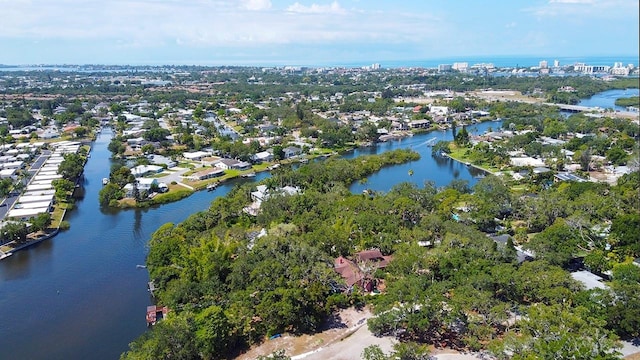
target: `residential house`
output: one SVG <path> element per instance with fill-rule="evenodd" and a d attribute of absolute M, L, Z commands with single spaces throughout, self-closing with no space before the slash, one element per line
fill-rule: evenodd
<path fill-rule="evenodd" d="M 288 146 L 290 147 L 283 148 L 283 152 L 285 160 L 286 159 L 291 158 L 295 156 L 302 154 L 302 149 L 298 147 L 292 146 Z"/>
<path fill-rule="evenodd" d="M 164 169 L 163 167 L 155 165 L 140 165 L 131 169 L 131 173 L 136 177 L 142 177 L 148 175 L 161 173 Z"/>
<path fill-rule="evenodd" d="M 246 170 L 251 168 L 251 164 L 243 161 L 239 161 L 234 159 L 231 159 L 223 158 L 214 164 L 215 167 L 225 170 L 229 170 L 233 169 L 240 170 Z"/>
<path fill-rule="evenodd" d="M 377 249 L 358 252 L 351 260 L 341 256 L 335 259 L 334 270 L 340 274 L 344 280 L 347 286 L 347 291 L 356 286 L 368 292 L 378 289 L 380 283 L 373 277 L 373 273 L 378 269 L 384 268 L 392 261 L 392 256 L 385 256 Z"/>
<path fill-rule="evenodd" d="M 192 174 L 188 176 L 188 179 L 194 181 L 199 181 L 213 178 L 221 176 L 225 175 L 224 174 L 224 170 L 222 169 L 216 168 L 210 169 L 203 170 Z"/>
<path fill-rule="evenodd" d="M 158 180 L 155 178 L 140 178 L 135 181 L 137 181 L 137 185 L 138 191 L 149 191 L 152 187 L 157 186 L 159 185 Z M 126 197 L 132 197 L 133 195 L 133 184 L 130 183 L 125 185 L 123 189 L 125 190 Z"/>
<path fill-rule="evenodd" d="M 183 153 L 183 157 L 189 160 L 195 161 L 199 161 L 203 159 L 202 158 L 206 157 L 211 156 L 211 153 L 202 151 L 197 151 L 195 152 L 185 152 Z"/>
<path fill-rule="evenodd" d="M 259 152 L 255 154 L 251 157 L 252 161 L 259 163 L 266 162 L 270 162 L 274 160 L 274 158 L 273 154 L 267 151 L 262 151 L 264 152 Z"/>
<path fill-rule="evenodd" d="M 428 129 L 430 126 L 431 122 L 428 120 L 414 120 L 416 121 L 411 121 L 409 125 L 412 129 Z"/>
<path fill-rule="evenodd" d="M 177 162 L 167 157 L 160 155 L 155 154 L 151 154 L 147 156 L 147 157 L 152 164 L 159 165 L 166 165 L 168 169 L 177 166 Z"/>

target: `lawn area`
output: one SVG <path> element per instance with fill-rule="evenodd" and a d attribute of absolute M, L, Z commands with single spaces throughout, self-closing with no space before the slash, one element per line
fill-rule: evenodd
<path fill-rule="evenodd" d="M 495 173 L 506 169 L 500 169 L 489 164 L 484 162 L 480 162 L 474 161 L 471 157 L 466 155 L 466 152 L 470 149 L 466 148 L 460 148 L 452 146 L 450 147 L 451 153 L 448 155 L 453 159 L 464 163 L 468 163 L 491 173 Z"/>

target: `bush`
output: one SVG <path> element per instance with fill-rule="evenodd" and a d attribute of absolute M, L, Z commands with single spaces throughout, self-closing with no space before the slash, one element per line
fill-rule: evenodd
<path fill-rule="evenodd" d="M 62 230 L 68 230 L 70 227 L 70 223 L 67 221 L 62 221 L 59 226 L 59 229 Z"/>

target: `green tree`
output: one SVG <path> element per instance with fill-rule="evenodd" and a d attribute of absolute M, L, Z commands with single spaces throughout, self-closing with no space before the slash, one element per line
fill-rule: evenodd
<path fill-rule="evenodd" d="M 114 156 L 124 154 L 124 153 L 126 149 L 126 145 L 121 140 L 116 137 L 114 137 L 110 142 L 108 146 L 108 149 Z"/>
<path fill-rule="evenodd" d="M 194 334 L 194 323 L 189 313 L 185 315 L 172 316 L 156 324 L 152 331 L 148 331 L 141 337 L 130 344 L 130 350 L 121 356 L 121 360 L 148 360 L 165 359 L 188 360 L 201 358 L 199 353 Z"/>
<path fill-rule="evenodd" d="M 224 358 L 223 354 L 228 350 L 233 343 L 232 333 L 233 329 L 223 309 L 217 306 L 210 306 L 194 316 L 197 329 L 195 332 L 196 343 L 204 359 Z"/>
<path fill-rule="evenodd" d="M 55 190 L 55 197 L 61 201 L 66 201 L 72 193 L 75 187 L 74 183 L 71 181 L 63 178 L 61 179 L 52 180 L 52 184 Z"/>
<path fill-rule="evenodd" d="M 620 165 L 624 165 L 626 164 L 628 155 L 627 154 L 624 150 L 617 146 L 614 146 L 606 152 L 606 157 L 612 164 L 620 166 Z"/>
<path fill-rule="evenodd" d="M 64 179 L 71 180 L 76 180 L 82 173 L 84 169 L 85 158 L 77 154 L 68 153 L 64 155 L 64 159 L 58 167 L 57 173 L 61 175 Z"/>
<path fill-rule="evenodd" d="M 526 318 L 520 321 L 516 330 L 509 331 L 504 339 L 493 344 L 492 349 L 493 354 L 500 359 L 594 359 L 612 360 L 619 358 L 619 354 L 616 350 L 619 346 L 614 335 L 604 328 L 605 322 L 590 316 L 586 308 L 581 307 L 572 309 L 559 304 L 550 306 L 540 305 L 529 307 Z"/>
<path fill-rule="evenodd" d="M 135 176 L 132 174 L 130 169 L 126 166 L 122 165 L 115 165 L 115 171 L 113 168 L 110 177 L 110 183 L 114 183 L 120 188 L 124 187 L 127 184 L 131 183 L 135 180 Z"/>
<path fill-rule="evenodd" d="M 99 193 L 99 202 L 101 206 L 109 206 L 113 200 L 117 200 L 123 198 L 124 194 L 120 187 L 116 184 L 110 182 L 101 189 Z"/>
<path fill-rule="evenodd" d="M 640 229 L 640 213 L 635 212 L 633 213 L 625 214 L 615 218 L 612 223 L 610 233 L 610 237 L 617 247 L 621 249 L 623 253 L 633 257 L 637 257 L 640 256 L 640 242 L 638 236 L 638 229 Z"/>
<path fill-rule="evenodd" d="M 32 230 L 35 231 L 39 231 L 47 229 L 50 224 L 51 220 L 51 215 L 49 212 L 47 212 L 39 214 L 31 220 Z"/>
<path fill-rule="evenodd" d="M 454 142 L 459 146 L 467 146 L 469 143 L 469 134 L 465 126 L 463 126 L 460 132 L 459 132 L 455 135 Z"/>
<path fill-rule="evenodd" d="M 530 242 L 524 246 L 535 252 L 537 259 L 543 259 L 554 265 L 566 266 L 577 251 L 579 242 L 579 236 L 572 228 L 568 226 L 564 220 L 559 218 L 550 226 L 532 238 Z"/>

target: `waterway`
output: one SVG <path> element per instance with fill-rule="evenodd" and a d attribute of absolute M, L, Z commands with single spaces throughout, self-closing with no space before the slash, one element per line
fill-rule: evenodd
<path fill-rule="evenodd" d="M 625 98 L 634 96 L 638 96 L 640 93 L 640 89 L 636 88 L 631 88 L 627 89 L 618 89 L 610 90 L 599 93 L 595 95 L 590 98 L 581 100 L 578 105 L 582 106 L 595 107 L 599 107 L 603 109 L 608 109 L 610 108 L 617 111 L 627 111 L 625 107 L 615 105 L 615 101 L 620 98 Z"/>
<path fill-rule="evenodd" d="M 178 202 L 144 210 L 106 211 L 99 207 L 97 199 L 102 186 L 101 179 L 108 176 L 110 165 L 108 146 L 112 133 L 106 128 L 93 145 L 90 158 L 85 168 L 84 194 L 67 217 L 72 227 L 54 238 L 17 253 L 0 262 L 0 359 L 115 359 L 128 348 L 128 344 L 146 330 L 145 309 L 152 301 L 146 289 L 148 274 L 145 269 L 139 269 L 135 266 L 144 263 L 147 252 L 146 244 L 152 233 L 161 225 L 168 222 L 179 223 L 195 212 L 206 210 L 215 197 L 224 195 L 234 186 L 233 182 L 222 185 L 212 192 L 200 191 Z M 410 148 L 420 153 L 421 159 L 412 163 L 388 167 L 369 177 L 366 183 L 357 182 L 350 188 L 355 194 L 367 189 L 387 191 L 400 182 L 411 181 L 421 185 L 426 181 L 434 181 L 437 186 L 444 186 L 454 179 L 468 180 L 472 186 L 481 172 L 449 159 L 438 159 L 431 157 L 431 149 L 426 143 L 429 139 L 448 140 L 452 139 L 452 130 L 432 132 L 353 151 L 344 156 L 348 158 L 400 148 Z M 502 125 L 496 121 L 467 127 L 472 134 L 491 128 L 496 130 Z M 253 180 L 262 180 L 269 173 L 259 173 Z"/>
<path fill-rule="evenodd" d="M 413 182 L 422 187 L 426 181 L 431 181 L 438 187 L 446 186 L 455 179 L 468 181 L 471 186 L 481 177 L 487 174 L 483 171 L 448 158 L 431 155 L 431 147 L 428 143 L 432 141 L 436 142 L 442 140 L 451 141 L 454 137 L 451 129 L 444 131 L 434 131 L 399 140 L 382 143 L 374 147 L 359 148 L 343 157 L 352 158 L 363 155 L 374 154 L 401 148 L 411 149 L 419 153 L 421 157 L 419 160 L 395 166 L 386 167 L 371 175 L 364 181 L 355 182 L 350 188 L 353 193 L 360 193 L 366 189 L 387 192 L 395 185 L 401 182 Z M 475 124 L 467 127 L 467 131 L 471 134 L 480 134 L 488 130 L 499 130 L 503 122 L 485 122 L 479 124 Z"/>
<path fill-rule="evenodd" d="M 0 263 L 0 359 L 116 359 L 128 348 L 128 344 L 146 330 L 145 311 L 152 301 L 146 289 L 148 274 L 146 270 L 137 268 L 136 264 L 144 264 L 147 252 L 146 243 L 155 229 L 167 222 L 181 222 L 194 212 L 207 209 L 214 198 L 225 194 L 234 186 L 233 182 L 220 186 L 213 192 L 202 191 L 178 202 L 146 210 L 105 211 L 98 206 L 98 193 L 102 187 L 101 179 L 108 176 L 110 165 L 108 146 L 111 136 L 110 130 L 105 129 L 94 143 L 90 158 L 85 168 L 84 197 L 76 202 L 76 208 L 67 215 L 71 228 L 52 239 L 41 243 L 27 250 L 17 252 Z M 259 180 L 269 175 L 263 173 L 253 178 Z"/>

